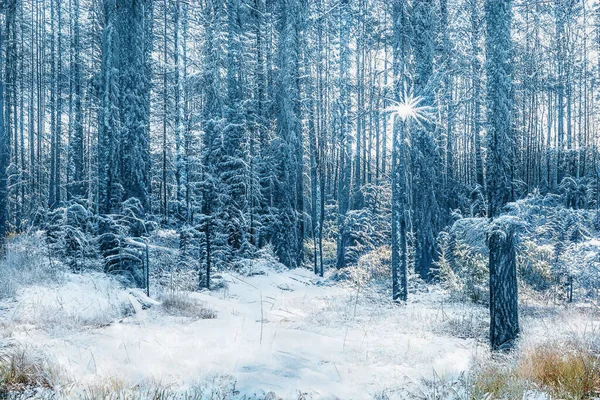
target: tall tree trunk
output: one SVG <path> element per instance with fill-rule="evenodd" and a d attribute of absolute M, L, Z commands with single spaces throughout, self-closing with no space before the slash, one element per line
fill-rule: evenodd
<path fill-rule="evenodd" d="M 487 91 L 488 95 L 488 138 L 487 177 L 490 219 L 499 215 L 504 205 L 512 200 L 512 182 L 514 159 L 514 132 L 512 124 L 512 98 L 511 63 L 510 54 L 512 46 L 511 39 L 511 0 L 486 0 L 485 5 L 487 27 L 486 46 Z M 514 227 L 509 223 L 501 223 L 493 226 L 488 242 L 490 251 L 489 265 L 490 277 L 490 337 L 493 350 L 508 349 L 512 347 L 519 332 L 518 324 L 516 262 L 514 239 Z"/>
<path fill-rule="evenodd" d="M 3 256 L 5 251 L 5 242 L 9 229 L 9 204 L 8 181 L 8 171 L 10 156 L 10 134 L 4 119 L 5 103 L 5 84 L 0 75 L 0 255 Z M 5 41 L 3 35 L 2 27 L 0 27 L 0 52 L 4 52 L 4 47 Z"/>
<path fill-rule="evenodd" d="M 82 70 L 81 43 L 80 39 L 81 35 L 80 16 L 80 0 L 73 0 L 73 8 L 72 12 L 73 26 L 73 35 L 72 48 L 73 46 L 72 82 L 74 94 L 74 113 L 73 134 L 69 146 L 72 170 L 72 183 L 69 189 L 70 194 L 74 197 L 86 197 L 85 172 L 84 147 L 84 126 L 83 105 L 82 98 L 83 94 L 82 87 Z"/>
<path fill-rule="evenodd" d="M 408 292 L 407 279 L 408 275 L 407 260 L 407 225 L 406 216 L 408 207 L 407 200 L 407 194 L 409 189 L 407 171 L 408 160 L 406 146 L 406 122 L 396 115 L 393 130 L 391 179 L 392 183 L 392 235 L 391 239 L 392 245 L 392 297 L 394 301 L 406 301 Z M 403 99 L 399 96 L 404 93 L 405 65 L 407 56 L 406 32 L 408 23 L 405 9 L 406 5 L 405 0 L 394 0 L 392 7 L 393 39 L 393 72 L 395 101 L 399 103 Z"/>
<path fill-rule="evenodd" d="M 152 43 L 152 2 L 148 0 L 104 0 L 105 23 L 102 50 L 103 54 L 102 73 L 103 78 L 102 93 L 103 103 L 99 113 L 99 152 L 100 202 L 103 206 L 103 212 L 110 212 L 113 205 L 129 198 L 137 198 L 146 210 L 150 210 L 149 186 L 150 160 L 149 124 L 150 110 L 150 83 L 151 79 L 150 54 Z"/>
<path fill-rule="evenodd" d="M 471 45 L 471 76 L 473 91 L 472 130 L 474 139 L 475 153 L 476 182 L 484 191 L 485 189 L 483 163 L 481 144 L 480 128 L 481 120 L 481 79 L 480 75 L 481 71 L 481 67 L 479 59 L 480 55 L 480 44 L 479 46 L 481 20 L 478 9 L 478 0 L 470 0 Z"/>
<path fill-rule="evenodd" d="M 339 10 L 340 60 L 339 83 L 340 87 L 339 92 L 339 120 L 340 122 L 339 171 L 340 176 L 338 190 L 338 222 L 339 232 L 338 236 L 337 259 L 336 267 L 339 269 L 346 267 L 346 249 L 349 239 L 349 235 L 346 218 L 346 215 L 350 207 L 351 161 L 351 153 L 352 149 L 351 145 L 349 113 L 350 111 L 350 95 L 349 80 L 350 56 L 349 39 L 350 33 L 349 4 L 349 0 L 342 0 Z"/>
<path fill-rule="evenodd" d="M 426 120 L 416 125 L 412 135 L 413 169 L 412 175 L 413 185 L 413 199 L 420 199 L 412 205 L 414 215 L 415 237 L 415 269 L 423 279 L 428 280 L 433 279 L 432 272 L 433 265 L 436 255 L 436 238 L 443 218 L 438 200 L 438 190 L 441 174 L 441 161 L 434 138 L 435 126 Z M 428 107 L 433 106 L 433 91 L 431 84 L 433 73 L 435 21 L 433 0 L 418 0 L 413 2 L 411 13 L 412 23 L 412 45 L 415 61 L 415 94 L 421 98 L 421 106 Z"/>

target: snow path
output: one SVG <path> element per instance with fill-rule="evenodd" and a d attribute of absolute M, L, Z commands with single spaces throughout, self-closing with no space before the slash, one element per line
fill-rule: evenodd
<path fill-rule="evenodd" d="M 315 277 L 310 271 L 298 269 L 281 273 L 270 272 L 268 276 L 240 277 L 224 273 L 229 288 L 224 290 L 191 294 L 219 313 L 216 319 L 194 321 L 166 316 L 153 308 L 145 310 L 142 318 L 131 317 L 101 328 L 67 332 L 59 336 L 40 329 L 13 327 L 11 335 L 12 339 L 42 348 L 77 385 L 89 385 L 112 377 L 132 386 L 152 379 L 164 384 L 190 385 L 215 376 L 228 375 L 237 380 L 237 389 L 243 394 L 261 394 L 265 391 L 273 391 L 285 399 L 297 398 L 299 392 L 308 393 L 315 398 L 365 399 L 384 393 L 390 398 L 414 398 L 422 388 L 422 378 L 432 379 L 434 374 L 451 379 L 466 370 L 478 347 L 474 340 L 464 340 L 437 333 L 450 307 L 439 292 L 414 293 L 406 306 L 397 306 L 373 297 L 367 297 L 353 288 L 330 284 Z"/>

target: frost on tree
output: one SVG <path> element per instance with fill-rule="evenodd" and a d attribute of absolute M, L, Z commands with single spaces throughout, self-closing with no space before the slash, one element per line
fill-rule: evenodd
<path fill-rule="evenodd" d="M 512 84 L 510 60 L 510 53 L 512 48 L 511 35 L 511 1 L 486 0 L 485 7 L 487 27 L 486 46 L 486 57 L 488 104 L 488 138 L 487 171 L 489 214 L 491 218 L 498 217 L 504 205 L 512 199 L 512 180 L 514 157 L 514 133 L 512 123 Z M 519 333 L 515 245 L 514 240 L 514 226 L 503 217 L 493 227 L 488 240 L 490 254 L 489 259 L 490 281 L 490 335 L 492 350 L 510 349 Z"/>
<path fill-rule="evenodd" d="M 392 297 L 394 301 L 400 300 L 407 301 L 408 287 L 407 278 L 408 274 L 407 261 L 407 226 L 406 221 L 408 183 L 407 166 L 406 124 L 399 116 L 395 116 L 393 131 L 391 180 L 392 184 L 392 214 L 391 245 L 392 253 L 391 257 L 392 269 Z M 406 34 L 408 22 L 405 8 L 406 4 L 404 0 L 395 0 L 392 10 L 394 40 L 393 53 L 393 70 L 395 101 L 399 103 L 404 89 L 405 61 L 407 56 Z"/>
<path fill-rule="evenodd" d="M 145 208 L 149 209 L 150 138 L 149 134 L 150 114 L 150 52 L 152 41 L 152 0 L 104 0 L 104 28 L 102 42 L 102 58 L 99 121 L 99 189 L 101 210 L 108 213 L 121 201 L 132 197 L 138 198 Z"/>
<path fill-rule="evenodd" d="M 0 253 L 4 253 L 4 244 L 5 238 L 8 232 L 8 198 L 7 173 L 10 150 L 10 137 L 4 127 L 4 84 L 0 78 Z"/>
<path fill-rule="evenodd" d="M 487 91 L 488 122 L 487 143 L 487 173 L 489 216 L 494 217 L 500 214 L 502 209 L 513 197 L 512 185 L 514 162 L 514 129 L 512 125 L 513 104 L 512 71 L 510 55 L 512 50 L 511 31 L 511 1 L 503 1 L 487 0 L 485 6 L 487 26 L 486 47 Z"/>
<path fill-rule="evenodd" d="M 411 152 L 413 198 L 420 200 L 413 205 L 415 240 L 415 270 L 423 279 L 428 280 L 432 279 L 434 262 L 436 255 L 436 237 L 440 230 L 439 226 L 444 218 L 440 208 L 439 190 L 442 165 L 441 160 L 434 138 L 435 125 L 427 120 L 422 120 L 413 127 Z M 412 32 L 411 41 L 415 62 L 413 83 L 415 94 L 421 99 L 420 105 L 424 107 L 432 107 L 434 103 L 432 83 L 434 76 L 435 43 L 434 33 L 436 29 L 434 9 L 435 5 L 432 0 L 419 0 L 413 2 L 410 16 Z"/>

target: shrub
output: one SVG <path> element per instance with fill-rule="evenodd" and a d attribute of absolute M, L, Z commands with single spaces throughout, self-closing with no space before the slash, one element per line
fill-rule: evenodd
<path fill-rule="evenodd" d="M 217 313 L 201 302 L 191 297 L 189 293 L 182 291 L 168 290 L 160 296 L 162 310 L 167 314 L 172 316 L 192 318 L 195 319 L 213 319 L 217 317 Z"/>
<path fill-rule="evenodd" d="M 520 247 L 520 251 L 517 254 L 518 273 L 523 282 L 528 285 L 533 289 L 539 291 L 544 291 L 549 289 L 552 281 L 552 266 L 555 260 L 553 246 L 547 245 L 539 245 L 531 240 L 525 240 Z"/>
<path fill-rule="evenodd" d="M 489 299 L 488 290 L 489 275 L 487 255 L 476 246 L 471 245 L 469 241 L 462 237 L 451 231 L 450 233 L 441 233 L 438 241 L 440 244 L 440 252 L 436 265 L 439 271 L 439 276 L 442 281 L 450 292 L 453 299 L 461 301 L 465 300 L 469 300 L 475 303 L 487 304 Z"/>
<path fill-rule="evenodd" d="M 0 261 L 0 299 L 15 297 L 19 288 L 25 286 L 39 284 L 48 284 L 62 282 L 66 271 L 65 266 L 57 262 L 49 257 L 42 231 L 35 232 L 9 238 L 6 244 L 6 253 L 4 259 Z"/>
<path fill-rule="evenodd" d="M 585 209 L 566 208 L 560 195 L 533 195 L 506 205 L 507 214 L 524 222 L 524 228 L 519 236 L 517 256 L 518 275 L 522 289 L 530 290 L 547 294 L 555 294 L 554 298 L 572 300 L 576 298 L 596 296 L 596 289 L 600 280 L 600 246 L 594 238 L 597 231 L 595 224 L 595 212 Z M 439 257 L 437 263 L 440 278 L 456 298 L 487 303 L 487 274 L 488 250 L 485 240 L 488 221 L 483 218 L 459 218 L 449 229 L 438 236 Z"/>
<path fill-rule="evenodd" d="M 92 210 L 88 207 L 86 203 L 78 200 L 67 203 L 64 207 L 60 207 L 50 211 L 46 214 L 44 224 L 42 225 L 46 232 L 47 242 L 53 253 L 60 257 L 68 265 L 75 271 L 80 271 L 86 263 L 86 260 L 97 256 L 93 238 L 96 234 L 97 230 L 97 221 Z"/>
<path fill-rule="evenodd" d="M 267 275 L 271 272 L 281 272 L 286 269 L 284 265 L 280 263 L 275 254 L 275 249 L 271 243 L 267 243 L 264 247 L 255 252 L 256 258 L 252 259 L 240 259 L 234 263 L 234 269 L 243 276 Z"/>
<path fill-rule="evenodd" d="M 360 257 L 357 264 L 356 269 L 361 272 L 362 278 L 360 279 L 369 282 L 373 281 L 378 283 L 387 284 L 390 276 L 391 254 L 391 246 L 381 246 Z"/>

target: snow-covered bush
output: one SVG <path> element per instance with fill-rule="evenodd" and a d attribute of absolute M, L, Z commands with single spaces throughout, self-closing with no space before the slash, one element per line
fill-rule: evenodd
<path fill-rule="evenodd" d="M 572 299 L 572 290 L 582 289 L 591 295 L 592 282 L 600 282 L 600 277 L 590 248 L 584 246 L 595 233 L 595 212 L 585 209 L 566 208 L 564 204 L 565 196 L 533 194 L 524 199 L 506 205 L 508 216 L 517 219 L 522 227 L 519 234 L 517 257 L 518 276 L 520 284 L 532 289 L 531 293 L 553 291 L 556 299 Z M 467 298 L 483 302 L 487 302 L 487 265 L 489 255 L 486 240 L 488 220 L 483 218 L 459 218 L 446 232 L 442 232 L 438 238 L 439 257 L 436 264 L 442 281 L 452 293 L 460 298 Z M 565 182 L 565 188 L 571 187 L 572 183 Z"/>
<path fill-rule="evenodd" d="M 8 239 L 6 243 L 6 251 L 4 259 L 0 261 L 0 299 L 15 296 L 19 288 L 30 285 L 41 284 L 52 284 L 64 281 L 65 269 L 65 265 L 51 258 L 48 253 L 48 247 L 45 242 L 44 233 L 40 231 L 36 231 L 13 237 Z"/>
<path fill-rule="evenodd" d="M 522 240 L 522 242 L 517 253 L 517 258 L 518 274 L 522 282 L 526 284 L 533 289 L 539 291 L 549 290 L 552 282 L 552 267 L 555 260 L 554 249 L 552 245 L 539 245 L 530 239 Z"/>
<path fill-rule="evenodd" d="M 93 211 L 88 208 L 84 203 L 74 201 L 62 207 L 49 211 L 46 217 L 46 222 L 43 227 L 46 231 L 48 242 L 54 254 L 61 257 L 73 270 L 79 271 L 86 265 L 88 259 L 97 257 L 95 243 L 93 239 L 97 233 L 97 220 Z"/>
<path fill-rule="evenodd" d="M 199 231 L 197 227 L 185 226 L 179 230 L 179 253 L 176 262 L 176 268 L 184 271 L 195 270 L 201 275 L 200 280 L 203 280 L 204 270 L 202 267 L 203 252 L 201 244 L 201 240 L 204 236 L 202 232 Z"/>
<path fill-rule="evenodd" d="M 485 303 L 489 300 L 488 291 L 489 278 L 488 261 L 488 250 L 485 241 L 488 223 L 484 218 L 464 218 L 455 222 L 448 232 L 442 232 L 438 238 L 439 257 L 436 262 L 439 278 L 449 290 L 453 298 L 457 300 L 468 300 L 478 303 Z"/>
<path fill-rule="evenodd" d="M 191 297 L 189 292 L 173 290 L 168 290 L 160 294 L 159 298 L 161 302 L 160 308 L 167 314 L 172 316 L 192 318 L 193 319 L 213 319 L 217 317 L 217 315 L 215 311 L 209 308 L 203 303 Z"/>
<path fill-rule="evenodd" d="M 346 253 L 347 265 L 356 264 L 361 256 L 388 242 L 391 234 L 391 224 L 385 215 L 378 214 L 367 208 L 359 210 L 354 210 L 347 213 L 345 223 L 349 236 L 349 242 Z"/>
<path fill-rule="evenodd" d="M 350 267 L 350 270 L 352 278 L 356 283 L 365 284 L 373 283 L 387 285 L 389 282 L 390 276 L 391 254 L 391 250 L 390 246 L 381 246 L 361 256 L 355 266 Z"/>
<path fill-rule="evenodd" d="M 562 292 L 559 293 L 563 299 L 568 299 L 573 300 L 573 297 L 600 302 L 600 297 L 598 291 L 600 287 L 600 241 L 596 239 L 590 239 L 579 243 L 572 243 L 568 245 L 560 255 L 557 262 L 557 276 L 562 278 L 559 282 L 559 288 Z"/>
<path fill-rule="evenodd" d="M 346 265 L 355 265 L 362 256 L 379 247 L 388 244 L 391 233 L 391 210 L 389 201 L 391 198 L 391 189 L 390 185 L 386 184 L 377 185 L 373 184 L 368 184 L 362 190 L 362 194 L 364 201 L 364 207 L 359 209 L 351 210 L 346 214 L 344 221 L 344 229 L 347 233 L 346 258 Z"/>
<path fill-rule="evenodd" d="M 256 251 L 256 259 L 240 259 L 234 263 L 234 269 L 243 276 L 267 275 L 272 272 L 280 272 L 284 270 L 285 266 L 279 262 L 275 254 L 275 251 L 273 245 L 269 243 L 262 248 Z"/>
<path fill-rule="evenodd" d="M 584 208 L 588 205 L 588 187 L 589 183 L 587 178 L 577 178 L 569 176 L 563 179 L 559 186 L 559 190 L 563 199 L 564 205 L 569 208 L 579 209 Z"/>
<path fill-rule="evenodd" d="M 100 252 L 104 258 L 105 262 L 104 268 L 105 272 L 121 276 L 127 284 L 139 287 L 146 287 L 146 274 L 147 254 L 146 241 L 150 234 L 156 227 L 154 223 L 146 219 L 145 212 L 140 201 L 133 197 L 122 203 L 119 213 L 99 217 L 99 235 L 97 239 Z"/>
<path fill-rule="evenodd" d="M 196 229 L 187 225 L 178 230 L 170 229 L 157 229 L 151 233 L 149 240 L 150 273 L 153 280 L 161 287 L 173 290 L 196 291 L 205 279 L 200 260 L 201 256 L 197 239 L 198 233 Z"/>
<path fill-rule="evenodd" d="M 99 250 L 104 258 L 104 271 L 107 273 L 117 275 L 123 278 L 125 284 L 140 287 L 145 286 L 144 265 L 144 255 L 136 248 L 129 245 L 129 236 L 124 226 L 118 224 L 112 216 L 108 216 L 100 219 L 100 234 L 98 237 Z"/>

